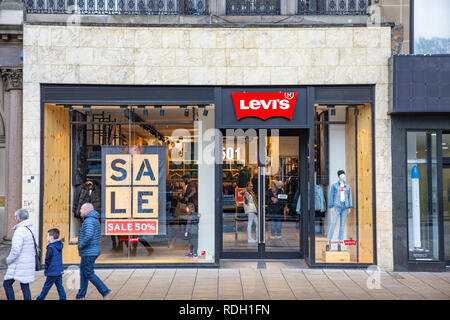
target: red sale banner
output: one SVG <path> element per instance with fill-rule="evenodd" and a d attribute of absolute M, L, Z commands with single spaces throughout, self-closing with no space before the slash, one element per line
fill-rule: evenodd
<path fill-rule="evenodd" d="M 236 188 L 235 191 L 235 200 L 236 204 L 240 205 L 244 203 L 244 199 L 242 193 L 247 189 L 245 188 Z"/>
<path fill-rule="evenodd" d="M 297 96 L 297 92 L 266 92 L 262 93 L 232 93 L 232 96 L 238 120 L 247 117 L 256 117 L 265 120 L 272 117 L 284 117 L 291 121 Z"/>
<path fill-rule="evenodd" d="M 158 220 L 136 220 L 124 219 L 122 220 L 106 220 L 105 225 L 105 234 L 108 235 L 158 235 Z"/>

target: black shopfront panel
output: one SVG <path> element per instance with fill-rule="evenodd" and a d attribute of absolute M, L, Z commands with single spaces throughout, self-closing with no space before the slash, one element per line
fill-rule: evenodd
<path fill-rule="evenodd" d="M 218 113 L 216 117 L 216 128 L 266 128 L 270 129 L 293 128 L 308 128 L 313 125 L 313 112 L 307 106 L 307 93 L 308 91 L 306 87 L 225 87 L 219 89 L 216 93 L 216 109 Z M 292 119 L 280 117 L 275 117 L 264 120 L 254 117 L 249 117 L 238 120 L 236 111 L 232 96 L 233 93 L 271 93 L 297 93 Z"/>
<path fill-rule="evenodd" d="M 222 258 L 285 258 L 307 258 L 306 250 L 307 219 L 299 221 L 299 216 L 290 211 L 280 224 L 280 230 L 278 235 L 274 234 L 277 220 L 268 210 L 266 213 L 266 201 L 269 188 L 268 182 L 274 178 L 275 173 L 268 173 L 275 169 L 270 164 L 266 164 L 258 157 L 259 163 L 247 164 L 248 155 L 243 165 L 237 163 L 218 165 L 216 175 L 217 179 L 216 184 L 216 197 L 220 199 L 216 205 L 217 220 L 220 224 L 219 230 L 223 231 L 220 243 Z M 245 133 L 255 130 L 258 143 L 258 150 L 262 149 L 269 150 L 276 149 L 283 144 L 290 142 L 291 157 L 287 158 L 280 155 L 280 168 L 274 171 L 287 174 L 286 180 L 293 179 L 297 182 L 294 187 L 304 195 L 304 199 L 308 199 L 308 183 L 307 148 L 310 138 L 309 133 L 314 124 L 314 106 L 307 103 L 313 101 L 313 93 L 313 88 L 299 87 L 250 87 L 228 87 L 216 88 L 216 129 L 243 129 Z M 227 187 L 228 180 L 227 173 L 233 173 L 234 168 L 244 168 L 248 166 L 252 170 L 251 179 L 259 204 L 259 212 L 257 216 L 257 229 L 253 235 L 254 239 L 250 239 L 252 231 L 247 235 L 249 226 L 246 221 L 249 216 L 239 211 L 239 206 L 229 212 L 228 204 Z M 233 94 L 249 94 L 254 99 L 264 101 L 266 108 L 273 115 L 264 119 L 259 118 L 264 111 L 262 106 L 253 110 L 251 116 L 243 117 L 238 114 L 241 100 L 233 101 Z M 289 106 L 293 108 L 291 117 L 280 116 L 277 109 L 281 100 L 290 100 Z M 287 172 L 286 167 L 293 167 L 297 170 Z M 230 139 L 229 133 L 225 131 L 221 131 Z M 303 201 L 303 205 L 307 208 L 307 201 Z M 249 106 L 247 99 L 244 106 Z M 295 95 L 295 103 L 291 100 Z M 283 201 L 289 202 L 290 197 Z M 285 187 L 283 193 L 288 193 Z M 293 177 L 288 176 L 294 172 Z M 285 165 L 288 160 L 290 165 Z M 272 104 L 267 108 L 268 103 Z"/>

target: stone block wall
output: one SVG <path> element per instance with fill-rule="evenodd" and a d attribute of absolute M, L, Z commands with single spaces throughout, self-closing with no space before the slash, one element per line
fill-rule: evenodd
<path fill-rule="evenodd" d="M 155 27 L 53 26 L 24 24 L 24 91 L 23 202 L 33 207 L 36 213 L 39 206 L 40 147 L 40 83 L 172 85 L 270 85 L 376 84 L 375 126 L 376 160 L 377 249 L 379 266 L 384 269 L 392 270 L 392 227 L 390 121 L 388 114 L 388 60 L 391 54 L 391 27 L 276 27 L 233 28 L 207 27 Z M 38 224 L 38 215 L 33 217 Z M 32 175 L 35 179 L 29 182 Z"/>

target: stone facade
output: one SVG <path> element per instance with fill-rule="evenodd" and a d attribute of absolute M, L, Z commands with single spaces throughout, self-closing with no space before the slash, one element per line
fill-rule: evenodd
<path fill-rule="evenodd" d="M 40 137 L 40 83 L 105 84 L 215 85 L 310 85 L 333 84 L 375 84 L 376 95 L 375 116 L 376 170 L 377 242 L 378 264 L 382 269 L 393 270 L 392 237 L 391 156 L 390 120 L 388 114 L 388 60 L 391 55 L 391 27 L 276 27 L 233 28 L 207 27 L 151 27 L 147 28 L 86 26 L 77 27 L 33 25 L 25 24 L 24 29 L 24 109 L 23 120 L 24 132 L 23 155 L 23 203 L 37 212 L 39 200 L 39 153 Z M 39 223 L 38 216 L 34 214 L 35 224 Z"/>

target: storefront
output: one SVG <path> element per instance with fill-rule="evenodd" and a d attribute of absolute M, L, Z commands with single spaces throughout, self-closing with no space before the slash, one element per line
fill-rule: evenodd
<path fill-rule="evenodd" d="M 221 258 L 304 258 L 309 265 L 334 267 L 378 265 L 381 269 L 392 270 L 392 202 L 388 62 L 391 52 L 391 28 L 387 26 L 300 26 L 295 25 L 246 27 L 198 25 L 195 29 L 186 25 L 133 27 L 121 25 L 47 25 L 37 22 L 24 25 L 23 148 L 22 205 L 28 209 L 43 245 L 45 232 L 52 227 L 59 228 L 65 240 L 64 263 L 78 263 L 77 239 L 81 221 L 76 215 L 87 194 L 100 214 L 102 225 L 102 254 L 97 261 L 104 266 L 218 266 Z M 200 213 L 197 232 L 198 248 L 191 248 L 185 229 L 189 218 L 186 208 Z M 338 183 L 340 170 L 345 172 L 345 184 Z M 191 250 L 197 251 L 197 257 L 188 256 Z"/>
<path fill-rule="evenodd" d="M 395 214 L 393 218 L 394 236 L 394 270 L 427 271 L 444 271 L 450 260 L 450 236 L 449 217 L 450 194 L 449 190 L 450 168 L 450 124 L 449 109 L 450 103 L 448 87 L 449 80 L 448 71 L 450 59 L 448 55 L 412 55 L 408 56 L 393 56 L 394 78 L 394 96 L 392 114 L 392 137 L 393 207 Z"/>
<path fill-rule="evenodd" d="M 98 260 L 101 265 L 204 266 L 218 265 L 221 258 L 303 258 L 312 266 L 362 266 L 376 263 L 375 228 L 374 138 L 372 131 L 374 116 L 374 86 L 368 86 L 221 86 L 147 86 L 41 85 L 41 124 L 41 165 L 40 234 L 55 226 L 61 230 L 66 242 L 64 264 L 78 263 L 77 239 L 81 223 L 79 208 L 85 202 L 91 202 L 101 215 L 102 235 L 101 241 L 102 253 Z M 186 234 L 186 230 L 192 231 L 192 211 L 200 213 L 196 231 Z M 345 182 L 339 183 L 340 170 L 345 172 Z M 191 242 L 198 243 L 198 247 L 189 248 Z"/>

